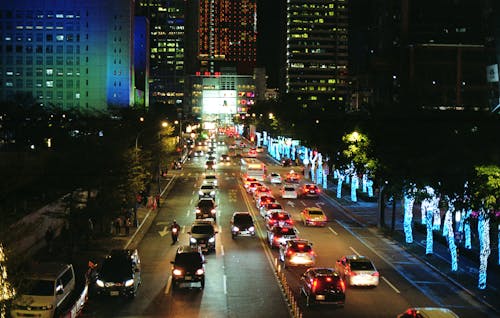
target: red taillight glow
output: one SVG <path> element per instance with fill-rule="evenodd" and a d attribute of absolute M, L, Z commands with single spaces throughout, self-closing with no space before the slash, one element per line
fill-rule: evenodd
<path fill-rule="evenodd" d="M 343 292 L 345 291 L 345 284 L 343 280 L 340 280 L 340 286 Z"/>
<path fill-rule="evenodd" d="M 316 279 L 314 279 L 312 285 L 312 292 L 315 292 L 316 288 L 317 288 L 318 282 Z"/>
<path fill-rule="evenodd" d="M 379 276 L 379 272 L 375 272 L 371 275 L 377 277 Z"/>
<path fill-rule="evenodd" d="M 294 252 L 290 250 L 288 250 L 287 253 L 288 256 L 290 256 L 294 254 Z"/>
<path fill-rule="evenodd" d="M 332 280 L 332 278 L 331 277 L 327 277 L 326 280 L 327 282 L 331 282 Z"/>

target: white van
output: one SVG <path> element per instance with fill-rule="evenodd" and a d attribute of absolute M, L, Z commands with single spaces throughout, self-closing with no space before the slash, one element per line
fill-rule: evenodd
<path fill-rule="evenodd" d="M 15 318 L 20 317 L 54 317 L 55 312 L 61 307 L 64 302 L 75 289 L 75 278 L 73 266 L 71 264 L 53 263 L 40 263 L 33 267 L 30 271 L 25 274 L 19 290 L 18 295 L 13 301 L 11 309 L 11 317 Z"/>

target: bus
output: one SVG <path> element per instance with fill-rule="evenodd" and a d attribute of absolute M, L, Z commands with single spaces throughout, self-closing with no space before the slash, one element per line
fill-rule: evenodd
<path fill-rule="evenodd" d="M 265 164 L 259 160 L 254 158 L 242 158 L 241 161 L 241 176 L 244 180 L 248 177 L 252 177 L 259 181 L 264 181 L 267 169 Z"/>

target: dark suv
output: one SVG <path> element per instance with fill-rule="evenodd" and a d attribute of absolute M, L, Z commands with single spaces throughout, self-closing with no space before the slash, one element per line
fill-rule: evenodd
<path fill-rule="evenodd" d="M 116 296 L 124 296 L 135 297 L 138 287 L 141 283 L 140 268 L 140 261 L 137 250 L 126 249 L 118 250 L 112 250 L 112 251 L 104 260 L 98 269 L 95 282 L 97 294 Z"/>
<path fill-rule="evenodd" d="M 198 203 L 195 210 L 196 219 L 202 219 L 213 218 L 214 221 L 216 221 L 216 205 L 215 201 L 211 198 L 201 198 Z"/>
<path fill-rule="evenodd" d="M 305 295 L 306 299 L 306 304 L 308 307 L 316 304 L 331 304 L 343 306 L 345 303 L 345 283 L 337 272 L 332 268 L 313 267 L 315 268 L 310 268 L 304 272 L 301 277 L 301 293 Z"/>
<path fill-rule="evenodd" d="M 171 261 L 172 267 L 172 286 L 174 290 L 182 285 L 190 287 L 194 284 L 199 284 L 201 289 L 203 289 L 205 284 L 205 264 L 206 262 L 200 248 L 198 247 L 193 247 L 185 245 L 186 246 L 181 246 L 177 249 L 174 261 Z"/>
<path fill-rule="evenodd" d="M 237 236 L 255 236 L 255 228 L 253 219 L 249 212 L 234 212 L 231 221 L 231 230 L 233 240 Z"/>
<path fill-rule="evenodd" d="M 188 233 L 190 236 L 189 240 L 190 242 L 190 246 L 195 247 L 200 247 L 202 251 L 210 252 L 211 251 L 215 251 L 216 245 L 216 240 L 215 235 L 218 233 L 213 226 L 212 222 L 208 221 L 195 221 L 192 225 L 190 230 Z"/>

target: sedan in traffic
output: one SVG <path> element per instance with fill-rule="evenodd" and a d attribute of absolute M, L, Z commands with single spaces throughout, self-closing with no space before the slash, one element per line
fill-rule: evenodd
<path fill-rule="evenodd" d="M 311 225 L 314 226 L 325 226 L 327 222 L 327 218 L 325 214 L 321 208 L 315 207 L 305 207 L 301 212 L 301 218 L 304 225 L 307 226 Z"/>
<path fill-rule="evenodd" d="M 350 286 L 371 286 L 376 287 L 379 283 L 379 273 L 372 262 L 368 258 L 364 256 L 352 255 L 348 255 L 343 257 L 336 262 L 336 269 L 347 283 Z"/>

